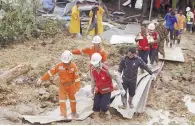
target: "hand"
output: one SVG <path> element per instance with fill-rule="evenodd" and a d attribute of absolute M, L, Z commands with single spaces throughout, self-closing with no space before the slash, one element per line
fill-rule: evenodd
<path fill-rule="evenodd" d="M 152 79 L 155 80 L 156 80 L 156 77 L 153 73 L 152 75 Z"/>
<path fill-rule="evenodd" d="M 42 82 L 42 80 L 40 78 L 37 82 L 36 86 L 40 87 L 40 86 Z"/>
<path fill-rule="evenodd" d="M 123 89 L 121 89 L 120 92 L 123 97 L 126 93 L 127 92 Z"/>

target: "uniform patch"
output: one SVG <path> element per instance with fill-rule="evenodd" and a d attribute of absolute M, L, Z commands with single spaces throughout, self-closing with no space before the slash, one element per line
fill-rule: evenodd
<path fill-rule="evenodd" d="M 57 69 L 61 70 L 65 70 L 66 69 L 62 66 L 58 66 L 60 67 Z"/>
<path fill-rule="evenodd" d="M 74 68 L 69 69 L 73 72 L 74 72 Z"/>
<path fill-rule="evenodd" d="M 75 75 L 78 75 L 78 72 L 75 72 Z"/>

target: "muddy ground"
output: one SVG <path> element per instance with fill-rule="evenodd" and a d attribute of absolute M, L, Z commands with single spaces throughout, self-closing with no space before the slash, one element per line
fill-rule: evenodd
<path fill-rule="evenodd" d="M 21 114 L 35 115 L 58 106 L 57 85 L 58 82 L 56 77 L 54 83 L 44 82 L 41 88 L 34 87 L 38 78 L 42 76 L 46 71 L 60 61 L 59 58 L 62 52 L 67 49 L 69 50 L 91 46 L 90 40 L 84 40 L 80 39 L 74 40 L 60 35 L 54 40 L 49 39 L 44 41 L 36 39 L 22 43 L 18 43 L 10 45 L 6 48 L 0 48 L 0 74 L 1 74 L 17 65 L 25 63 L 31 64 L 31 68 L 28 73 L 17 78 L 7 84 L 8 89 L 4 90 L 0 89 L 0 107 L 2 111 L 0 114 L 0 124 L 28 124 L 28 122 L 22 122 L 21 118 Z M 157 121 L 150 122 L 154 117 L 148 113 L 151 110 L 156 111 L 161 110 L 169 112 L 168 118 L 171 120 L 168 124 L 193 124 L 195 121 L 195 115 L 189 112 L 183 100 L 184 96 L 188 94 L 191 95 L 195 95 L 195 64 L 194 66 L 195 58 L 195 44 L 194 42 L 195 36 L 186 34 L 182 38 L 181 48 L 182 47 L 185 59 L 185 63 L 170 62 L 166 62 L 163 70 L 157 78 L 156 82 L 154 82 L 150 90 L 149 97 L 147 103 L 147 109 L 145 113 L 139 114 L 135 114 L 135 117 L 131 120 L 122 118 L 122 117 L 115 109 L 110 109 L 114 119 L 109 121 L 99 120 L 95 120 L 90 117 L 83 121 L 73 121 L 67 124 L 164 124 L 161 118 Z M 80 74 L 82 83 L 82 86 L 86 85 L 90 80 L 87 73 L 89 69 L 89 58 L 85 56 L 75 56 L 74 59 L 80 70 Z M 108 60 L 111 66 L 118 65 L 120 57 L 118 47 L 108 45 L 104 43 L 102 44 L 108 55 Z M 56 123 L 60 125 L 64 123 Z"/>

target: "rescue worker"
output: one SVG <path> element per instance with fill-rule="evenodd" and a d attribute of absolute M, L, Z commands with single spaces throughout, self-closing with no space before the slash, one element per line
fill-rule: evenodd
<path fill-rule="evenodd" d="M 194 15 L 192 11 L 191 13 L 191 9 L 192 8 L 188 7 L 186 9 L 187 13 L 186 14 L 186 18 L 187 26 L 186 24 L 187 28 L 187 31 L 191 33 L 192 33 L 192 28 L 194 20 Z"/>
<path fill-rule="evenodd" d="M 122 80 L 120 74 L 112 71 L 108 66 L 103 63 L 102 62 L 102 56 L 98 53 L 94 53 L 91 58 L 92 69 L 91 70 L 91 78 L 92 82 L 91 91 L 93 95 L 94 93 L 94 105 L 93 103 L 94 118 L 98 119 L 99 117 L 100 111 L 104 112 L 105 116 L 106 114 L 106 119 L 111 119 L 111 115 L 108 109 L 109 109 L 110 100 L 111 96 L 111 93 L 114 89 L 113 82 L 112 84 L 112 79 L 114 79 L 117 83 L 122 95 L 126 94 L 122 86 Z"/>
<path fill-rule="evenodd" d="M 80 33 L 81 28 L 80 27 L 81 23 L 80 25 L 80 13 L 79 9 L 78 9 L 80 4 L 82 3 L 78 1 L 77 2 L 75 6 L 73 6 L 72 11 L 71 17 L 69 30 L 71 34 L 72 32 L 72 35 L 73 33 L 72 38 L 75 38 L 78 33 Z"/>
<path fill-rule="evenodd" d="M 104 13 L 104 9 L 101 7 L 97 5 L 93 8 L 92 9 L 89 14 L 90 18 L 89 24 L 87 30 L 87 35 L 89 34 L 93 36 L 100 35 L 102 32 L 103 34 L 103 29 L 102 18 Z"/>
<path fill-rule="evenodd" d="M 181 35 L 184 30 L 184 29 L 186 25 L 185 26 L 186 22 L 186 18 L 183 14 L 183 11 L 181 10 L 180 9 L 179 14 L 176 15 L 176 17 L 178 21 L 178 26 L 176 23 L 174 27 L 175 27 L 174 40 L 174 44 L 175 42 L 175 40 L 177 40 L 177 44 L 180 44 L 181 39 Z"/>
<path fill-rule="evenodd" d="M 163 57 L 164 59 L 165 57 L 164 44 L 166 39 L 168 35 L 168 33 L 164 25 L 163 24 L 163 20 L 159 20 L 159 23 L 157 24 L 155 29 L 158 34 L 159 32 L 159 45 L 158 43 L 159 47 L 158 45 L 158 51 Z"/>
<path fill-rule="evenodd" d="M 129 97 L 128 101 L 130 108 L 133 108 L 132 100 L 135 94 L 136 87 L 137 81 L 138 68 L 141 67 L 147 71 L 151 76 L 152 74 L 153 79 L 157 78 L 156 77 L 146 64 L 141 58 L 137 56 L 136 49 L 136 48 L 131 47 L 133 48 L 129 48 L 128 53 L 121 61 L 119 66 L 119 70 L 118 70 L 122 75 L 122 82 L 123 88 L 125 91 L 126 92 L 125 95 L 122 95 L 122 101 L 123 105 L 121 106 L 118 107 L 125 110 L 127 106 L 127 93 L 129 93 Z M 127 88 L 128 90 L 130 92 L 127 92 Z"/>
<path fill-rule="evenodd" d="M 45 73 L 43 77 L 38 80 L 37 85 L 41 86 L 39 85 L 43 82 L 41 81 L 45 81 L 52 77 L 56 74 L 58 73 L 60 81 L 59 88 L 59 98 L 60 110 L 61 116 L 62 116 L 66 119 L 67 119 L 67 115 L 66 104 L 67 97 L 69 98 L 72 114 L 72 118 L 78 118 L 78 114 L 76 112 L 76 101 L 75 96 L 76 92 L 78 92 L 80 88 L 80 80 L 78 72 L 78 69 L 75 63 L 71 62 L 72 58 L 72 53 L 69 51 L 67 50 L 63 52 L 61 56 L 61 62 L 51 69 L 46 73 Z"/>
<path fill-rule="evenodd" d="M 166 23 L 166 25 L 165 26 L 168 32 L 169 33 L 170 33 L 170 46 L 172 49 L 172 46 L 174 38 L 174 24 L 177 23 L 177 18 L 175 17 L 175 13 L 176 12 L 172 11 L 171 12 L 166 14 L 164 19 Z M 168 42 L 169 42 L 168 40 L 166 44 L 168 47 Z"/>
<path fill-rule="evenodd" d="M 107 55 L 105 51 L 101 48 L 101 44 L 102 40 L 100 36 L 95 36 L 92 41 L 93 45 L 92 47 L 88 47 L 80 50 L 81 49 L 73 50 L 72 49 L 72 53 L 76 55 L 82 54 L 86 54 L 89 55 L 89 56 L 91 60 L 91 56 L 95 53 L 100 53 L 101 57 L 102 55 L 102 60 L 104 63 L 107 59 Z"/>
<path fill-rule="evenodd" d="M 136 36 L 135 41 L 138 42 L 138 52 L 139 58 L 140 56 L 142 60 L 147 64 L 148 62 L 148 57 L 150 49 L 150 46 L 147 39 L 147 34 L 145 26 L 142 26 L 141 28 L 141 32 Z M 143 73 L 144 71 L 142 68 L 141 72 Z"/>
<path fill-rule="evenodd" d="M 157 62 L 158 57 L 157 59 L 158 55 L 158 48 L 159 36 L 157 32 L 155 30 L 155 24 L 154 23 L 150 23 L 148 26 L 148 30 L 149 36 L 153 37 L 152 41 L 151 42 L 148 40 L 150 44 L 150 50 L 149 55 L 150 59 L 150 63 L 153 67 L 154 64 L 154 62 L 155 60 L 157 64 L 158 60 Z"/>

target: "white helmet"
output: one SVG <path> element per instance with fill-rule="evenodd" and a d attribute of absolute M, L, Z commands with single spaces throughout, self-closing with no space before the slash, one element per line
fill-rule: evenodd
<path fill-rule="evenodd" d="M 61 56 L 61 61 L 64 63 L 69 63 L 72 59 L 72 53 L 69 51 L 67 50 L 63 52 Z"/>
<path fill-rule="evenodd" d="M 155 30 L 155 24 L 154 23 L 151 23 L 148 25 L 148 29 L 151 30 Z"/>
<path fill-rule="evenodd" d="M 102 60 L 102 56 L 98 53 L 94 53 L 91 58 L 91 63 L 92 65 L 96 65 Z"/>
<path fill-rule="evenodd" d="M 187 6 L 186 11 L 190 11 L 191 9 L 192 8 L 188 7 Z"/>
<path fill-rule="evenodd" d="M 96 37 L 95 35 L 92 41 L 92 43 L 97 44 L 101 43 L 102 42 L 101 37 L 97 35 Z"/>

